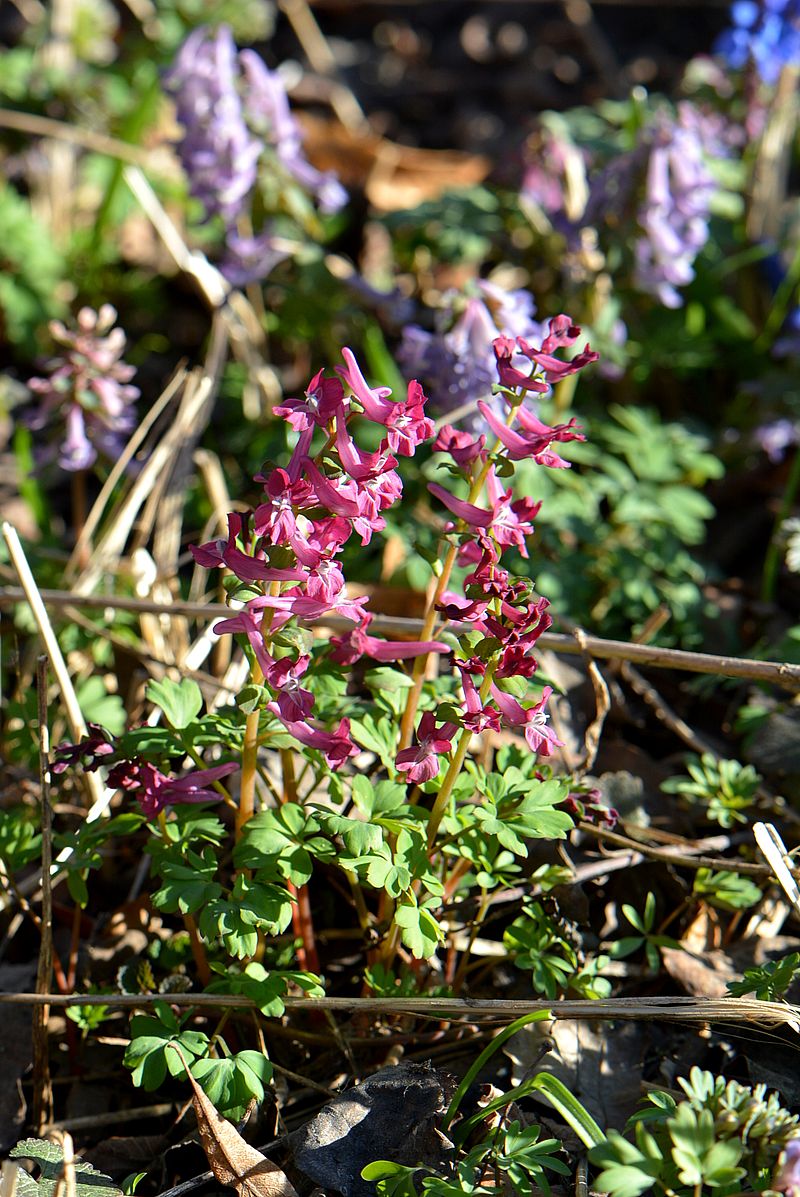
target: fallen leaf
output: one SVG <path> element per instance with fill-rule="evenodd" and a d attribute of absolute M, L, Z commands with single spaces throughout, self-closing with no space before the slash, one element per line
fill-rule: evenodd
<path fill-rule="evenodd" d="M 235 1127 L 221 1116 L 190 1072 L 183 1054 L 177 1046 L 173 1046 L 184 1065 L 193 1093 L 193 1101 L 201 1142 L 215 1178 L 222 1184 L 234 1188 L 240 1197 L 299 1197 L 285 1173 L 244 1140 Z"/>

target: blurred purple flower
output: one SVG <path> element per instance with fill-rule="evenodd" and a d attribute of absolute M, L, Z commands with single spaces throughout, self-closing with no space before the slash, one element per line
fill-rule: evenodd
<path fill-rule="evenodd" d="M 30 390 L 42 400 L 37 409 L 27 417 L 27 422 L 32 429 L 51 431 L 63 422 L 66 434 L 59 451 L 58 460 L 63 469 L 74 472 L 88 468 L 94 463 L 99 453 L 110 459 L 118 457 L 136 423 L 132 403 L 139 395 L 139 388 L 129 385 L 136 369 L 120 360 L 127 342 L 123 329 L 113 327 L 117 317 L 116 310 L 108 303 L 97 312 L 87 306 L 78 311 L 76 332 L 55 321 L 50 324 L 51 336 L 67 352 L 49 362 L 48 377 L 32 377 L 28 383 Z"/>
<path fill-rule="evenodd" d="M 800 0 L 735 0 L 731 7 L 731 25 L 717 40 L 714 51 L 725 59 L 731 67 L 740 68 L 752 61 L 760 78 L 770 86 L 776 83 L 784 67 L 800 65 Z"/>
<path fill-rule="evenodd" d="M 544 326 L 533 319 L 535 308 L 532 296 L 521 289 L 511 292 L 482 279 L 478 284 L 481 294 L 467 299 L 458 318 L 453 321 L 458 300 L 453 295 L 449 307 L 439 315 L 437 332 L 429 332 L 414 324 L 404 328 L 398 359 L 406 374 L 421 380 L 435 408 L 441 413 L 453 412 L 467 404 L 490 396 L 497 377 L 495 357 L 492 346 L 499 333 L 514 338 L 542 339 Z M 473 426 L 482 423 L 475 414 L 468 421 Z"/>
<path fill-rule="evenodd" d="M 800 443 L 800 428 L 796 422 L 786 418 L 781 418 L 754 428 L 753 435 L 756 442 L 767 455 L 770 461 L 774 463 L 780 462 L 785 457 L 787 449 Z"/>
<path fill-rule="evenodd" d="M 643 290 L 655 296 L 666 308 L 682 307 L 683 299 L 675 288 L 687 285 L 694 277 L 693 261 L 708 239 L 709 207 L 716 185 L 704 161 L 702 142 L 696 127 L 681 119 L 672 121 L 662 114 L 649 134 L 649 154 L 644 201 L 639 210 L 638 218 L 645 235 L 635 243 L 636 282 Z"/>
<path fill-rule="evenodd" d="M 800 1197 L 800 1138 L 792 1138 L 785 1146 L 778 1169 L 770 1185 L 773 1190 L 784 1193 L 788 1197 Z"/>
<path fill-rule="evenodd" d="M 302 132 L 290 109 L 286 92 L 278 74 L 269 70 L 253 50 L 238 52 L 230 29 L 223 24 L 215 32 L 204 26 L 190 33 L 165 77 L 165 86 L 175 97 L 178 119 L 185 130 L 177 148 L 193 195 L 203 203 L 207 217 L 218 215 L 226 223 L 228 253 L 222 270 L 235 286 L 266 276 L 285 255 L 275 247 L 268 227 L 249 237 L 237 235 L 237 220 L 249 213 L 251 199 L 257 184 L 259 163 L 265 147 L 270 147 L 286 172 L 313 197 L 323 212 L 337 211 L 346 201 L 346 193 L 332 172 L 320 172 L 309 163 L 302 152 Z"/>
<path fill-rule="evenodd" d="M 247 198 L 255 186 L 261 146 L 248 129 L 237 84 L 239 76 L 236 47 L 230 29 L 223 25 L 213 32 L 205 26 L 194 30 L 185 41 L 165 79 L 166 88 L 175 96 L 178 119 L 185 129 L 178 146 L 180 159 L 188 178 L 191 194 L 201 201 L 208 216 L 220 215 L 227 224 L 233 224 L 246 208 Z"/>
<path fill-rule="evenodd" d="M 338 211 L 347 202 L 347 194 L 333 172 L 321 172 L 309 163 L 302 151 L 302 130 L 291 112 L 285 88 L 277 72 L 271 71 L 257 54 L 249 49 L 240 53 L 239 58 L 244 74 L 244 99 L 245 113 L 249 124 L 256 134 L 273 147 L 281 164 L 297 182 L 314 196 L 321 210 L 327 213 Z"/>

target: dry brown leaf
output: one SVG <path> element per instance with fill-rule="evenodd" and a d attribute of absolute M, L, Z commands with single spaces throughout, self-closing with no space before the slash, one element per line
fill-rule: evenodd
<path fill-rule="evenodd" d="M 215 1177 L 221 1184 L 235 1188 L 240 1197 L 299 1197 L 285 1173 L 244 1140 L 235 1127 L 221 1116 L 190 1072 L 182 1052 L 175 1046 L 185 1068 L 193 1093 L 193 1101 L 201 1142 Z"/>
<path fill-rule="evenodd" d="M 304 149 L 310 161 L 320 169 L 334 169 L 345 185 L 361 187 L 372 205 L 378 210 L 389 211 L 413 207 L 427 200 L 436 199 L 446 191 L 480 184 L 488 175 L 491 163 L 487 157 L 458 151 L 417 148 L 389 141 L 372 132 L 355 132 L 332 120 L 302 113 L 300 119 L 304 132 Z"/>

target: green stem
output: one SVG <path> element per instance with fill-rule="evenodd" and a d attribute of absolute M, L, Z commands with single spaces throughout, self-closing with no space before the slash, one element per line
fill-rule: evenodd
<path fill-rule="evenodd" d="M 428 849 L 430 853 L 435 841 L 437 832 L 448 805 L 456 781 L 460 775 L 473 733 L 471 729 L 465 727 L 461 733 L 454 753 L 440 790 L 432 808 L 428 824 Z M 493 678 L 498 663 L 495 659 L 487 668 L 479 693 L 481 702 L 485 702 L 490 690 Z"/>
<path fill-rule="evenodd" d="M 424 654 L 415 659 L 412 674 L 413 685 L 409 690 L 401 724 L 399 750 L 406 748 L 410 745 L 413 735 L 414 721 L 422 690 L 429 654 Z M 436 608 L 449 582 L 458 552 L 458 544 L 451 544 L 445 557 L 435 590 L 428 604 L 420 637 L 422 641 L 430 639 L 435 626 L 437 615 Z M 473 505 L 480 495 L 492 464 L 493 458 L 502 444 L 498 438 L 471 487 L 466 501 Z M 513 420 L 516 408 L 512 406 L 507 421 L 509 427 Z M 457 531 L 464 531 L 467 525 L 460 520 L 457 525 Z"/>
<path fill-rule="evenodd" d="M 800 484 L 800 450 L 795 455 L 789 473 L 769 544 L 766 552 L 762 577 L 761 598 L 770 603 L 774 598 L 782 553 L 780 538 L 780 530 L 794 503 Z"/>

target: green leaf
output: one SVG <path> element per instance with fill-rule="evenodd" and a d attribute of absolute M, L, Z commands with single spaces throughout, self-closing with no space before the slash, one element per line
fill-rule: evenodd
<path fill-rule="evenodd" d="M 155 1016 L 137 1015 L 131 1019 L 131 1039 L 123 1060 L 124 1065 L 132 1070 L 134 1085 L 150 1090 L 158 1089 L 163 1083 L 167 1075 L 178 1076 L 183 1071 L 177 1052 L 167 1050 L 170 1044 L 178 1044 L 188 1058 L 196 1058 L 208 1051 L 209 1041 L 205 1034 L 183 1029 L 166 1003 L 158 1002 L 155 1006 Z"/>
<path fill-rule="evenodd" d="M 247 1050 L 230 1057 L 218 1059 L 202 1058 L 191 1064 L 190 1070 L 220 1114 L 232 1121 L 238 1121 L 243 1117 L 252 1099 L 260 1103 L 264 1098 L 264 1087 L 272 1077 L 272 1066 L 268 1059 L 260 1053 L 252 1050 Z"/>
<path fill-rule="evenodd" d="M 20 1167 L 15 1181 L 18 1197 L 52 1197 L 60 1181 L 63 1189 L 63 1150 L 60 1144 L 32 1138 L 19 1141 L 9 1152 L 9 1159 L 30 1159 L 39 1171 L 39 1177 L 36 1181 L 29 1173 Z M 108 1176 L 95 1170 L 92 1165 L 77 1159 L 74 1163 L 76 1197 L 120 1197 L 122 1191 Z"/>
<path fill-rule="evenodd" d="M 424 908 L 418 907 L 412 899 L 406 898 L 400 901 L 395 912 L 394 923 L 401 928 L 401 939 L 417 959 L 428 959 L 434 955 L 439 945 L 444 939 L 444 932 L 430 912 Z"/>
<path fill-rule="evenodd" d="M 198 685 L 193 679 L 185 678 L 178 683 L 167 677 L 159 681 L 149 680 L 145 692 L 148 699 L 161 709 L 170 725 L 179 731 L 187 727 L 195 720 L 203 705 L 202 694 Z"/>

